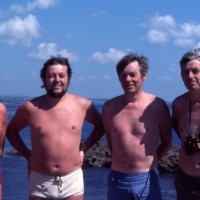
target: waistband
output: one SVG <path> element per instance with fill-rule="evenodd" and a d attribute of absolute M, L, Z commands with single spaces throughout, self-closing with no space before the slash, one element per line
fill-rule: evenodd
<path fill-rule="evenodd" d="M 156 169 L 151 170 L 146 172 L 142 172 L 130 173 L 126 173 L 114 170 L 112 170 L 111 168 L 110 173 L 116 176 L 121 176 L 119 177 L 123 176 L 127 176 L 132 177 L 142 175 L 140 176 L 151 174 L 158 174 L 158 170 Z"/>
<path fill-rule="evenodd" d="M 63 180 L 63 181 L 69 179 L 73 176 L 77 174 L 83 174 L 82 168 L 79 168 L 67 174 L 59 176 L 52 176 L 43 174 L 33 171 L 31 171 L 31 175 L 35 176 L 35 177 L 39 176 L 37 177 L 42 177 L 47 179 L 50 180 L 60 181 Z"/>

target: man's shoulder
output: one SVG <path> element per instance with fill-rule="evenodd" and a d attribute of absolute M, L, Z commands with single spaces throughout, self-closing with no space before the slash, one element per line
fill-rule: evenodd
<path fill-rule="evenodd" d="M 64 102 L 68 104 L 71 103 L 69 104 L 74 105 L 81 106 L 83 108 L 87 109 L 93 104 L 92 100 L 91 100 L 88 98 L 73 94 L 68 94 L 70 93 L 66 94 L 66 97 Z"/>
<path fill-rule="evenodd" d="M 147 104 L 155 103 L 158 104 L 163 104 L 164 103 L 165 105 L 165 100 L 160 97 L 150 93 L 144 93 L 144 96 L 141 98 L 145 99 L 142 101 L 145 102 L 144 100 L 146 100 Z"/>
<path fill-rule="evenodd" d="M 74 100 L 83 102 L 87 102 L 87 103 L 92 101 L 88 98 L 73 94 L 68 94 L 70 93 L 66 94 L 66 98 L 67 96 L 66 100 L 71 100 L 69 101 Z"/>
<path fill-rule="evenodd" d="M 6 110 L 6 105 L 5 107 L 4 103 L 0 102 L 0 110 Z"/>
<path fill-rule="evenodd" d="M 121 100 L 121 96 L 117 96 L 115 97 L 114 97 L 105 101 L 104 104 L 104 106 L 108 106 L 118 104 Z"/>
<path fill-rule="evenodd" d="M 172 102 L 173 105 L 177 105 L 175 104 L 179 105 L 185 102 L 188 102 L 189 97 L 189 93 L 187 92 L 183 94 L 176 97 Z"/>
<path fill-rule="evenodd" d="M 7 110 L 5 105 L 1 102 L 0 103 L 0 114 L 1 112 L 4 116 L 7 112 Z"/>

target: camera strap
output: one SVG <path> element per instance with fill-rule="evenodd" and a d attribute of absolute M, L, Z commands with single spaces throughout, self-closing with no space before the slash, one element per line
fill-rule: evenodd
<path fill-rule="evenodd" d="M 191 97 L 189 100 L 189 111 L 188 115 L 189 119 L 188 129 L 189 129 L 190 129 L 191 119 L 191 109 L 192 111 L 191 104 Z M 189 131 L 191 130 L 189 130 L 187 130 Z"/>
<path fill-rule="evenodd" d="M 188 132 L 191 136 L 192 135 L 191 132 L 190 128 L 191 122 L 191 118 L 192 106 L 191 97 L 189 100 L 189 107 L 188 120 Z M 196 131 L 195 135 L 197 135 L 198 132 L 200 128 L 199 126 Z"/>

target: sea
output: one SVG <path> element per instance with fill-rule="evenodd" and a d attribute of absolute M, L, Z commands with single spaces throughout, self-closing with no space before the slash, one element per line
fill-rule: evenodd
<path fill-rule="evenodd" d="M 28 184 L 27 163 L 25 159 L 21 156 L 13 156 L 8 153 L 14 149 L 10 144 L 6 138 L 5 142 L 4 151 L 1 163 L 1 167 L 3 178 L 2 188 L 3 196 L 3 200 L 28 200 Z M 106 200 L 107 175 L 110 169 L 102 167 L 86 167 L 83 168 L 85 188 L 85 200 Z M 167 173 L 161 173 L 160 176 L 160 181 L 163 199 L 164 200 L 176 200 L 176 194 L 174 186 L 174 182 L 175 174 Z M 4 103 L 7 109 L 8 113 L 8 122 L 12 118 L 15 113 L 17 108 L 24 102 L 32 98 L 31 97 L 19 96 L 0 96 L 0 100 Z M 21 131 L 21 136 L 26 144 L 31 148 L 30 136 L 30 132 L 28 128 L 26 128 Z M 85 122 L 83 127 L 82 134 L 82 139 L 87 138 L 92 129 L 92 127 L 89 123 Z M 102 106 L 106 99 L 91 99 L 96 107 L 101 112 L 102 110 Z M 173 132 L 173 145 L 178 145 L 181 143 L 175 133 Z M 170 109 L 171 111 L 171 103 L 167 102 Z"/>

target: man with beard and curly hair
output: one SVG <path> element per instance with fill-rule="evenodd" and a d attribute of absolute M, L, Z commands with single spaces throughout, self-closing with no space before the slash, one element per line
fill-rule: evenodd
<path fill-rule="evenodd" d="M 85 98 L 71 94 L 66 92 L 70 82 L 72 71 L 67 58 L 59 57 L 53 57 L 45 62 L 40 75 L 43 82 L 43 86 L 46 90 L 46 94 L 26 102 L 18 108 L 8 127 L 7 133 L 10 143 L 27 159 L 30 169 L 29 184 L 30 200 L 49 199 L 76 200 L 83 200 L 84 191 L 83 174 L 81 167 L 83 162 L 84 152 L 88 150 L 93 144 L 101 138 L 104 133 L 101 116 L 91 101 Z M 92 133 L 83 145 L 80 151 L 81 134 L 83 123 L 85 120 L 94 125 Z M 32 149 L 30 150 L 24 143 L 19 134 L 22 129 L 27 126 L 30 128 Z"/>

